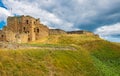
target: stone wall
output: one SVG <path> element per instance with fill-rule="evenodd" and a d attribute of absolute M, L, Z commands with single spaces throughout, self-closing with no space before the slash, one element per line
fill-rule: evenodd
<path fill-rule="evenodd" d="M 39 38 L 47 37 L 49 34 L 49 29 L 45 26 L 41 24 L 35 28 L 34 31 L 36 36 L 36 40 L 41 39 Z"/>
<path fill-rule="evenodd" d="M 9 31 L 0 31 L 0 41 L 9 42 L 15 42 L 15 33 L 11 32 L 13 31 L 7 30 Z"/>
<path fill-rule="evenodd" d="M 68 31 L 67 34 L 83 34 L 85 32 L 83 31 Z"/>
<path fill-rule="evenodd" d="M 67 34 L 64 30 L 58 29 L 50 29 L 49 31 L 49 35 L 56 35 L 63 34 Z"/>
<path fill-rule="evenodd" d="M 36 19 L 30 16 L 23 16 L 25 15 L 21 16 L 9 17 L 7 19 L 7 26 L 6 26 L 2 29 L 5 31 L 10 30 L 15 33 L 23 34 L 23 33 L 27 35 L 29 37 L 27 38 L 26 36 L 27 40 L 28 41 L 34 41 L 40 39 L 40 38 L 45 37 L 49 35 L 49 31 L 48 27 L 42 24 L 41 24 L 39 19 Z M 22 39 L 18 40 L 19 41 Z M 26 40 L 25 41 L 26 43 Z"/>
<path fill-rule="evenodd" d="M 15 39 L 16 37 L 16 42 L 19 43 L 27 43 L 28 41 L 28 34 L 22 33 L 20 34 L 16 34 Z"/>
<path fill-rule="evenodd" d="M 66 33 L 69 34 L 79 34 L 90 35 L 94 35 L 94 33 L 87 31 L 81 30 L 79 31 L 70 31 Z"/>
<path fill-rule="evenodd" d="M 7 24 L 8 25 L 4 26 L 3 30 L 0 30 L 0 41 L 11 42 L 21 43 L 25 43 L 30 41 L 34 41 L 44 37 L 46 37 L 50 35 L 54 35 L 67 34 L 80 34 L 91 35 L 95 35 L 91 32 L 81 30 L 83 31 L 71 31 L 67 32 L 63 30 L 59 29 L 50 29 L 46 26 L 41 23 L 39 19 L 36 19 L 30 16 L 26 16 L 22 15 L 23 16 L 8 17 L 7 20 Z"/>
<path fill-rule="evenodd" d="M 28 35 L 24 33 L 18 34 L 19 33 L 15 33 L 9 30 L 5 31 L 1 30 L 0 33 L 0 41 L 6 42 L 19 43 L 24 43 L 28 42 Z"/>

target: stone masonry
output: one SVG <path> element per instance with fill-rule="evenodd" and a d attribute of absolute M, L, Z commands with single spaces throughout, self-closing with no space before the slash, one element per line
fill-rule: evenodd
<path fill-rule="evenodd" d="M 9 17 L 7 19 L 7 26 L 4 27 L 3 30 L 0 30 L 0 41 L 11 42 L 25 43 L 30 41 L 34 41 L 39 39 L 43 37 L 45 37 L 49 35 L 49 31 L 48 27 L 42 24 L 41 24 L 39 19 L 36 19 L 30 16 L 23 16 L 25 15 L 21 16 Z"/>
<path fill-rule="evenodd" d="M 7 20 L 7 25 L 5 26 L 4 27 L 1 31 L 0 29 L 0 41 L 5 42 L 20 43 L 26 43 L 28 42 L 37 40 L 41 38 L 46 37 L 50 35 L 54 35 L 67 34 L 80 34 L 91 35 L 95 35 L 91 32 L 86 31 L 82 30 L 76 31 L 71 31 L 67 32 L 63 30 L 59 29 L 50 29 L 46 26 L 41 23 L 39 19 L 36 19 L 30 16 L 26 16 L 23 15 L 21 16 L 8 17 Z"/>

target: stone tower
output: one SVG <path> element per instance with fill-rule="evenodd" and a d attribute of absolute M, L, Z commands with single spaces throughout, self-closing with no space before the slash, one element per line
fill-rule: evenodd
<path fill-rule="evenodd" d="M 32 41 L 37 40 L 43 37 L 45 37 L 49 35 L 49 31 L 48 27 L 42 24 L 41 24 L 39 19 L 36 19 L 30 16 L 23 16 L 25 15 L 21 16 L 9 17 L 7 19 L 7 26 L 3 28 L 2 32 L 3 31 L 8 31 L 9 30 L 16 34 L 15 37 L 15 38 L 19 38 L 24 41 L 24 39 L 22 39 L 23 34 L 25 38 L 25 36 L 25 35 L 29 37 L 26 37 L 27 39 L 27 41 Z"/>

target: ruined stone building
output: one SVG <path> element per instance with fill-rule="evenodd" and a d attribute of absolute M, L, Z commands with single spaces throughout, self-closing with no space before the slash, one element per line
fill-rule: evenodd
<path fill-rule="evenodd" d="M 0 41 L 7 42 L 23 43 L 29 42 L 30 41 L 34 41 L 44 37 L 46 37 L 50 35 L 54 35 L 67 34 L 80 34 L 91 35 L 95 35 L 91 32 L 86 31 L 82 30 L 76 31 L 71 31 L 67 32 L 63 30 L 59 29 L 50 29 L 46 26 L 41 23 L 39 19 L 36 19 L 30 16 L 26 16 L 22 15 L 24 16 L 20 16 L 8 17 L 7 20 L 7 25 L 1 30 L 0 31 Z"/>
<path fill-rule="evenodd" d="M 21 16 L 9 17 L 7 19 L 7 25 L 1 30 L 0 31 L 0 41 L 11 42 L 25 43 L 26 42 L 37 40 L 43 37 L 45 37 L 49 35 L 49 31 L 48 27 L 42 24 L 41 23 L 39 19 L 36 19 L 30 16 L 23 16 L 25 15 Z"/>

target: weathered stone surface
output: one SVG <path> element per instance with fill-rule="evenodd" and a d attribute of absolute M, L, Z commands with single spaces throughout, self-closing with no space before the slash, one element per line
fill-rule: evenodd
<path fill-rule="evenodd" d="M 0 34 L 0 41 L 9 42 L 9 41 L 14 42 L 15 42 L 15 33 L 13 33 L 13 32 L 9 30 L 7 31 L 2 31 L 1 29 Z"/>
<path fill-rule="evenodd" d="M 84 31 L 79 30 L 81 31 L 71 31 L 67 32 L 63 30 L 59 29 L 50 29 L 46 26 L 41 23 L 39 19 L 36 19 L 30 16 L 26 16 L 22 15 L 23 16 L 8 17 L 7 20 L 7 25 L 5 26 L 4 27 L 1 31 L 0 29 L 0 41 L 6 42 L 19 43 L 26 43 L 30 41 L 34 41 L 44 37 L 46 37 L 50 35 L 54 35 L 65 34 L 81 34 L 90 35 L 94 35 L 92 32 Z M 97 34 L 96 36 L 98 36 Z"/>
<path fill-rule="evenodd" d="M 66 33 L 69 34 L 81 34 L 90 35 L 94 35 L 94 33 L 88 31 L 80 30 L 78 31 L 70 31 Z"/>
<path fill-rule="evenodd" d="M 0 31 L 0 41 L 13 42 L 21 43 L 25 43 L 31 41 L 37 40 L 43 37 L 45 37 L 49 35 L 49 31 L 48 27 L 40 23 L 39 19 L 36 19 L 30 16 L 23 16 L 25 15 L 21 16 L 9 17 L 7 19 L 7 26 L 4 27 L 3 30 Z"/>
<path fill-rule="evenodd" d="M 49 34 L 52 35 L 57 35 L 62 34 L 66 34 L 68 33 L 63 30 L 59 29 L 50 29 Z"/>

